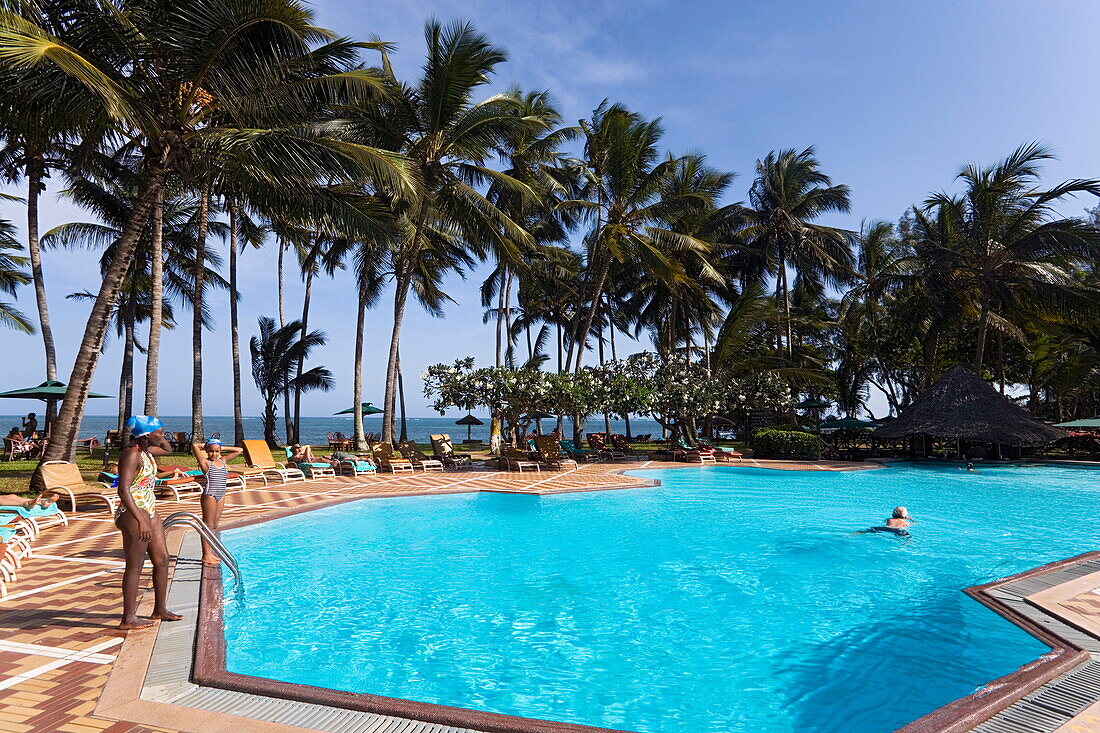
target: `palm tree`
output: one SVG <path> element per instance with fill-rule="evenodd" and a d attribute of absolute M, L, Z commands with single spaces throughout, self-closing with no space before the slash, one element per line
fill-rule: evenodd
<path fill-rule="evenodd" d="M 363 110 L 353 121 L 364 142 L 401 153 L 409 162 L 418 185 L 414 196 L 380 187 L 380 194 L 389 197 L 399 234 L 391 239 L 391 261 L 395 290 L 384 403 L 383 439 L 392 442 L 398 382 L 398 357 L 401 329 L 408 296 L 425 258 L 431 257 L 431 250 L 444 245 L 467 250 L 481 257 L 489 246 L 515 259 L 515 243 L 529 244 L 530 236 L 477 189 L 478 184 L 493 183 L 526 192 L 528 187 L 510 177 L 482 165 L 496 146 L 524 121 L 511 112 L 515 102 L 505 94 L 475 102 L 474 95 L 489 81 L 496 67 L 505 60 L 505 53 L 467 23 L 442 24 L 432 19 L 425 27 L 428 55 L 421 78 L 413 85 L 403 85 L 390 75 L 393 98 Z M 434 268 L 444 265 L 444 258 L 435 257 Z"/>
<path fill-rule="evenodd" d="M 209 324 L 209 315 L 203 303 L 194 299 L 195 282 L 201 279 L 207 286 L 224 287 L 225 283 L 216 273 L 206 268 L 206 262 L 217 265 L 219 258 L 200 254 L 201 222 L 201 201 L 172 195 L 161 209 L 164 220 L 159 234 L 166 245 L 158 256 L 151 222 L 142 234 L 121 287 L 119 299 L 113 311 L 116 329 L 124 344 L 123 366 L 120 381 L 120 426 L 129 415 L 136 323 L 151 319 L 153 308 L 151 282 L 158 268 L 164 281 L 162 291 L 190 303 L 200 324 Z M 117 254 L 117 242 L 130 215 L 139 174 L 132 167 L 133 159 L 98 155 L 90 157 L 96 172 L 78 176 L 70 173 L 70 187 L 61 194 L 94 213 L 104 223 L 76 222 L 60 225 L 43 235 L 42 244 L 45 249 L 87 247 L 104 249 L 100 261 L 101 272 L 108 272 Z M 169 299 L 160 304 L 163 326 L 173 327 L 173 314 Z M 209 227 L 217 235 L 224 235 L 224 225 L 213 221 Z M 95 294 L 84 292 L 71 297 L 94 302 Z"/>
<path fill-rule="evenodd" d="M 231 119 L 256 119 L 265 105 L 282 111 L 296 106 L 298 121 L 307 120 L 330 100 L 376 94 L 377 74 L 351 67 L 357 45 L 318 30 L 309 12 L 292 0 L 280 0 L 259 7 L 208 0 L 182 5 L 161 0 L 134 0 L 118 6 L 82 5 L 65 16 L 72 37 L 59 39 L 31 16 L 6 7 L 0 11 L 0 70 L 11 73 L 20 85 L 30 85 L 42 68 L 57 68 L 92 92 L 101 103 L 93 112 L 110 121 L 115 133 L 132 142 L 142 155 L 141 180 L 131 216 L 118 243 L 118 254 L 97 295 L 73 367 L 57 425 L 43 458 L 51 461 L 71 454 L 112 308 L 138 239 L 156 204 L 160 190 L 169 171 L 184 169 L 191 153 L 206 145 L 235 153 L 258 147 L 269 162 L 273 148 L 284 148 L 266 174 L 273 182 L 316 180 L 320 151 L 326 164 L 341 157 L 343 171 L 353 170 L 359 177 L 382 176 L 389 185 L 400 186 L 402 174 L 392 156 L 379 155 L 363 146 L 346 146 L 338 151 L 322 146 L 296 145 L 291 155 L 285 148 L 285 137 L 265 136 L 263 127 L 245 130 L 209 124 L 209 99 Z"/>
<path fill-rule="evenodd" d="M 852 286 L 842 297 L 839 319 L 848 336 L 846 353 L 851 358 L 857 355 L 867 358 L 872 368 L 865 370 L 870 382 L 876 373 L 880 379 L 874 383 L 885 395 L 895 415 L 902 406 L 901 378 L 894 366 L 896 359 L 887 357 L 887 353 L 896 351 L 908 341 L 899 332 L 886 339 L 884 324 L 891 310 L 896 310 L 896 298 L 917 286 L 919 261 L 911 249 L 898 237 L 892 224 L 883 220 L 863 223 L 856 239 L 857 253 Z M 853 374 L 860 370 L 849 368 L 848 373 Z"/>
<path fill-rule="evenodd" d="M 57 380 L 57 356 L 49 314 L 40 244 L 39 201 L 51 172 L 69 167 L 79 160 L 82 149 L 93 149 L 98 139 L 96 132 L 87 126 L 89 105 L 94 101 L 90 93 L 80 85 L 67 81 L 64 73 L 58 69 L 42 69 L 32 78 L 20 78 L 9 70 L 0 72 L 0 84 L 5 92 L 0 98 L 0 175 L 9 182 L 26 181 L 27 248 L 35 291 L 39 330 L 43 341 L 46 380 Z M 35 19 L 41 26 L 63 34 L 65 27 L 64 15 L 68 11 L 59 4 L 15 3 L 20 11 Z M 48 402 L 47 422 L 52 422 L 55 402 Z M 84 139 L 82 144 L 76 144 L 78 129 Z"/>
<path fill-rule="evenodd" d="M 580 163 L 585 181 L 580 199 L 567 204 L 582 207 L 594 225 L 585 238 L 585 275 L 571 333 L 566 368 L 581 369 L 585 349 L 597 312 L 601 308 L 612 263 L 636 262 L 654 277 L 670 282 L 683 282 L 687 276 L 682 264 L 670 254 L 688 252 L 707 253 L 711 245 L 691 236 L 667 229 L 665 222 L 686 212 L 713 203 L 708 197 L 697 192 L 681 193 L 665 196 L 664 184 L 675 172 L 679 160 L 671 157 L 662 160 L 657 146 L 663 132 L 659 120 L 648 121 L 618 105 L 604 103 L 593 112 L 592 119 L 581 123 L 585 138 L 585 157 Z"/>
<path fill-rule="evenodd" d="M 271 317 L 259 317 L 259 335 L 251 337 L 250 346 L 253 379 L 265 403 L 263 419 L 265 440 L 274 448 L 279 444 L 275 432 L 277 417 L 277 403 L 280 396 L 295 389 L 305 392 L 317 390 L 328 392 L 334 387 L 334 381 L 330 371 L 322 366 L 313 367 L 296 375 L 298 360 L 307 358 L 313 349 L 324 345 L 327 339 L 323 332 L 317 331 L 303 333 L 301 323 L 293 321 L 280 328 Z"/>
<path fill-rule="evenodd" d="M 14 295 L 19 287 L 29 282 L 30 278 L 24 269 L 28 263 L 27 258 L 12 253 L 22 249 L 15 235 L 15 227 L 9 220 L 0 219 L 0 293 Z M 0 325 L 30 334 L 34 332 L 34 327 L 25 315 L 11 303 L 0 301 Z"/>
<path fill-rule="evenodd" d="M 995 165 L 982 169 L 972 164 L 965 165 L 956 178 L 965 184 L 961 195 L 933 194 L 926 202 L 925 209 L 945 218 L 955 235 L 949 246 L 938 251 L 951 288 L 964 296 L 977 316 L 977 332 L 972 365 L 980 375 L 984 364 L 988 331 L 992 323 L 1000 331 L 1013 331 L 1006 317 L 1015 312 L 1071 312 L 1084 303 L 1074 296 L 1080 285 L 1071 267 L 1100 254 L 1100 231 L 1084 220 L 1057 217 L 1053 206 L 1066 197 L 1085 192 L 1100 196 L 1100 180 L 1069 179 L 1049 189 L 1040 188 L 1041 162 L 1054 158 L 1052 151 L 1037 143 L 1026 143 Z"/>
<path fill-rule="evenodd" d="M 791 328 L 789 268 L 794 270 L 797 278 L 807 280 L 818 286 L 843 284 L 853 264 L 848 231 L 813 223 L 816 218 L 828 213 L 847 213 L 850 209 L 849 188 L 843 185 L 834 185 L 829 177 L 821 171 L 812 146 L 799 152 L 792 149 L 774 151 L 756 163 L 756 176 L 749 193 L 750 205 L 742 211 L 746 221 L 741 235 L 752 248 L 756 259 L 754 270 L 758 280 L 769 274 L 775 276 L 775 298 L 783 315 L 785 340 L 788 353 L 793 353 Z"/>

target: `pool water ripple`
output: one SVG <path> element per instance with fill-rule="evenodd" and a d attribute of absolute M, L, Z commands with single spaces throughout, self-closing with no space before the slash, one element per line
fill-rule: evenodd
<path fill-rule="evenodd" d="M 364 500 L 223 533 L 241 563 L 247 587 L 245 603 L 226 598 L 227 665 L 231 671 L 288 681 L 525 716 L 655 733 L 684 733 L 891 730 L 1041 655 L 1047 648 L 959 592 L 962 588 L 1095 548 L 1100 534 L 1089 521 L 1100 491 L 1100 471 L 1053 467 L 985 467 L 978 475 L 936 466 L 828 473 L 729 467 L 638 472 L 663 483 L 657 488 L 549 496 L 473 494 Z M 883 535 L 851 535 L 854 529 L 879 524 L 895 504 L 905 504 L 917 519 L 910 542 Z"/>

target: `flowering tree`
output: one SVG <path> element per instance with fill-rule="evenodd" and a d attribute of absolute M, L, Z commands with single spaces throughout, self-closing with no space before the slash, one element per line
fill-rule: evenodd
<path fill-rule="evenodd" d="M 645 352 L 573 373 L 547 373 L 533 367 L 513 371 L 504 367 L 474 368 L 473 358 L 460 359 L 452 365 L 436 364 L 423 374 L 425 396 L 435 400 L 433 408 L 441 413 L 450 406 L 469 410 L 481 406 L 503 421 L 512 443 L 530 429 L 529 414 L 539 412 L 586 417 L 603 412 L 619 417 L 631 414 L 648 414 L 673 434 L 694 443 L 701 421 L 720 413 L 742 418 L 757 407 L 784 408 L 792 403 L 790 390 L 780 378 L 763 372 L 740 380 L 709 372 L 703 364 L 682 357 L 664 358 L 652 352 Z"/>
<path fill-rule="evenodd" d="M 506 425 L 505 433 L 513 444 L 518 436 L 526 434 L 532 421 L 528 416 L 533 413 L 554 411 L 567 400 L 562 391 L 573 392 L 564 375 L 551 374 L 535 368 L 513 370 L 502 367 L 489 367 L 474 369 L 474 359 L 468 358 L 456 361 L 453 365 L 439 364 L 429 367 L 423 375 L 425 396 L 434 399 L 433 408 L 442 414 L 449 406 L 470 410 L 476 407 L 483 407 Z"/>

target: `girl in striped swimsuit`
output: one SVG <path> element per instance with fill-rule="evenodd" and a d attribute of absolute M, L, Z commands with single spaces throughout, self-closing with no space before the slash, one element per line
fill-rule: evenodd
<path fill-rule="evenodd" d="M 193 444 L 193 452 L 205 479 L 203 494 L 200 499 L 203 521 L 211 530 L 216 531 L 220 522 L 228 475 L 227 462 L 237 457 L 243 452 L 242 448 L 235 447 L 223 448 L 221 441 L 212 439 L 204 445 L 197 443 Z M 206 542 L 203 542 L 203 563 L 215 565 L 220 562 Z"/>

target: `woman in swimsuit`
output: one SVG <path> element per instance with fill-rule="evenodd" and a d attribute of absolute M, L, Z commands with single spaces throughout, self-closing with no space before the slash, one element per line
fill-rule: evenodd
<path fill-rule="evenodd" d="M 162 522 L 156 511 L 155 486 L 157 471 L 155 456 L 171 453 L 171 447 L 163 435 L 163 424 L 156 417 L 134 416 L 125 423 L 133 441 L 122 452 L 119 459 L 118 494 L 121 504 L 116 514 L 115 523 L 122 533 L 125 564 L 122 586 L 123 600 L 123 612 L 119 628 L 125 630 L 148 627 L 154 624 L 156 620 L 177 621 L 183 617 L 168 610 L 166 605 L 169 556 L 166 545 Z M 154 607 L 150 618 L 137 617 L 140 578 L 146 555 L 151 560 L 153 568 Z"/>
<path fill-rule="evenodd" d="M 240 455 L 244 449 L 237 447 L 223 448 L 221 440 L 211 439 L 205 445 L 194 443 L 191 448 L 205 479 L 203 492 L 200 500 L 203 522 L 213 531 L 217 530 L 222 512 L 228 474 L 227 462 Z M 203 549 L 202 562 L 206 564 L 215 565 L 220 562 L 206 542 L 202 542 Z"/>

